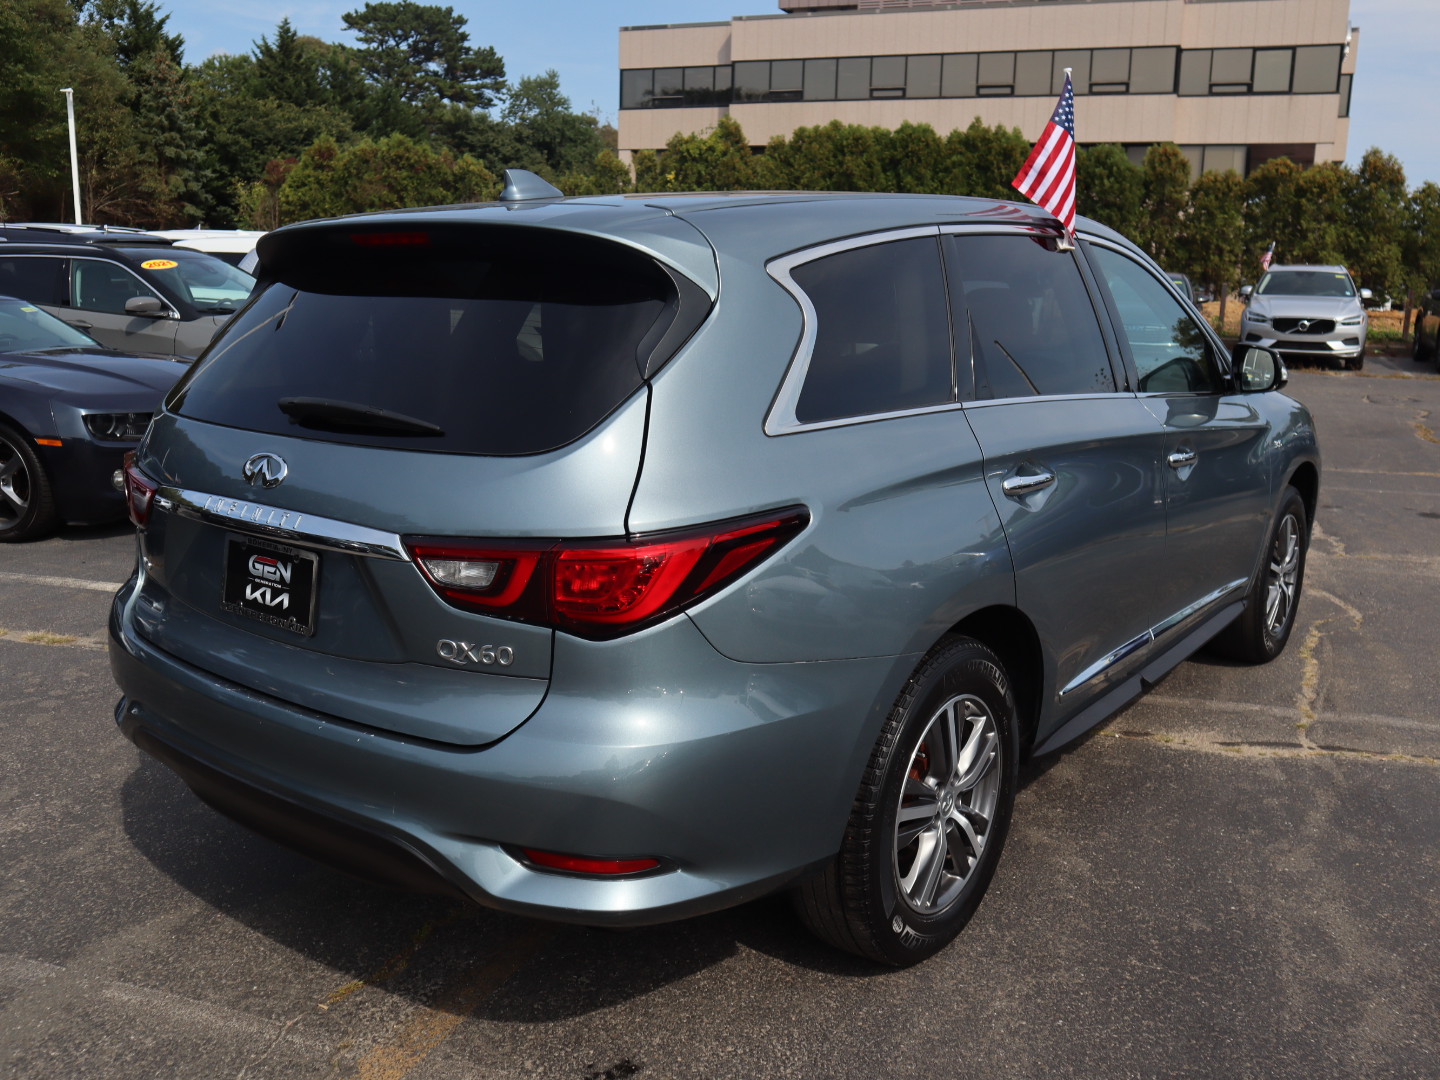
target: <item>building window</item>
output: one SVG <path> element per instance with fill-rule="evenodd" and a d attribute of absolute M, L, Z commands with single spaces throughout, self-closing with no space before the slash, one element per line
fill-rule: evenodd
<path fill-rule="evenodd" d="M 1291 93 L 1343 93 L 1342 115 L 1348 115 L 1351 78 L 1340 78 L 1341 45 L 1181 50 L 1173 46 L 976 53 L 742 61 L 727 65 L 622 70 L 620 91 L 621 109 L 712 106 L 775 101 L 961 98 L 991 96 L 1048 96 L 1060 93 L 1066 67 L 1071 69 L 1076 94 L 1177 94 L 1184 96 Z"/>
<path fill-rule="evenodd" d="M 804 100 L 833 100 L 836 96 L 837 61 L 833 59 L 812 59 L 805 61 L 803 95 Z"/>
<path fill-rule="evenodd" d="M 976 54 L 950 54 L 942 57 L 942 68 L 941 97 L 972 97 L 976 95 L 978 58 Z"/>
<path fill-rule="evenodd" d="M 1351 74 L 1341 74 L 1340 79 L 1340 102 L 1338 115 L 1342 118 L 1348 118 L 1350 114 L 1351 93 L 1353 77 Z"/>
<path fill-rule="evenodd" d="M 1252 88 L 1255 93 L 1284 93 L 1289 91 L 1293 53 L 1292 49 L 1260 49 L 1255 52 L 1254 75 Z"/>
<path fill-rule="evenodd" d="M 1295 49 L 1293 93 L 1334 93 L 1338 91 L 1341 45 L 1327 46 L 1303 46 Z"/>

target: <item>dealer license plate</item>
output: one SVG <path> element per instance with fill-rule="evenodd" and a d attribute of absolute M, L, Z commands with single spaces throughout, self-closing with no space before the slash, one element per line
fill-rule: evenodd
<path fill-rule="evenodd" d="M 317 554 L 259 538 L 230 537 L 227 544 L 222 599 L 222 609 L 304 636 L 313 636 L 319 558 Z"/>

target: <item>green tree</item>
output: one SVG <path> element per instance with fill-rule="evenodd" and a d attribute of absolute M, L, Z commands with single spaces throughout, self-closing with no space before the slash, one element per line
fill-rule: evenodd
<path fill-rule="evenodd" d="M 1229 291 L 1240 285 L 1241 263 L 1245 248 L 1245 183 L 1237 173 L 1228 170 L 1224 172 L 1206 172 L 1197 179 L 1190 192 L 1190 205 L 1179 240 L 1178 263 L 1193 280 L 1216 290 L 1220 299 L 1221 326 L 1227 313 Z"/>
<path fill-rule="evenodd" d="M 885 188 L 885 174 L 879 150 L 877 132 L 888 139 L 889 133 L 883 129 L 844 124 L 835 120 L 823 126 L 797 128 L 788 140 L 772 139 L 758 168 L 765 187 L 794 190 L 879 191 Z"/>
<path fill-rule="evenodd" d="M 714 129 L 699 135 L 677 134 L 670 139 L 665 150 L 659 157 L 655 179 L 658 186 L 650 190 L 677 191 L 711 191 L 752 189 L 757 186 L 756 166 L 747 140 L 739 123 L 731 117 L 722 117 Z"/>
<path fill-rule="evenodd" d="M 177 68 L 182 67 L 184 42 L 182 35 L 168 33 L 166 28 L 170 15 L 161 13 L 153 0 L 78 0 L 74 5 L 82 22 L 97 27 L 113 41 L 115 58 L 123 70 L 128 70 L 139 60 L 148 59 L 158 52 L 164 53 Z"/>
<path fill-rule="evenodd" d="M 558 73 L 552 69 L 540 76 L 524 77 L 510 90 L 501 117 L 502 122 L 510 126 L 517 141 L 535 152 L 552 171 L 575 170 L 594 161 L 598 153 L 604 149 L 595 116 L 572 112 L 570 99 L 561 92 Z"/>
<path fill-rule="evenodd" d="M 1011 184 L 1028 157 L 1033 146 L 1018 128 L 1006 128 L 1002 125 L 986 126 L 977 115 L 968 128 L 951 130 L 945 141 L 946 159 L 949 167 L 942 189 L 946 193 L 1004 200 L 1020 201 L 1024 198 Z"/>
<path fill-rule="evenodd" d="M 1406 273 L 1404 251 L 1409 199 L 1403 167 L 1397 159 L 1372 147 L 1363 156 L 1348 186 L 1346 203 L 1351 226 L 1346 234 L 1351 240 L 1345 253 L 1347 264 L 1363 287 L 1369 288 L 1376 294 L 1402 295 L 1414 275 Z"/>
<path fill-rule="evenodd" d="M 1304 222 L 1307 211 L 1300 193 L 1300 178 L 1304 169 L 1286 157 L 1266 161 L 1250 173 L 1246 180 L 1246 232 L 1245 253 L 1242 259 L 1242 280 L 1253 283 L 1260 274 L 1259 262 L 1271 242 L 1276 243 L 1276 261 L 1287 261 L 1293 258 L 1296 241 L 1304 232 Z"/>
<path fill-rule="evenodd" d="M 1128 236 L 1136 235 L 1143 219 L 1143 171 L 1131 162 L 1123 147 L 1117 144 L 1102 144 L 1080 149 L 1077 154 L 1077 212 L 1111 227 Z"/>
<path fill-rule="evenodd" d="M 943 192 L 948 170 L 945 144 L 929 124 L 913 124 L 907 121 L 894 131 L 885 143 L 883 189 L 897 192 L 938 193 Z"/>
<path fill-rule="evenodd" d="M 1408 201 L 1404 251 L 1408 278 L 1406 307 L 1403 331 L 1409 334 L 1412 303 L 1415 297 L 1440 287 L 1440 185 L 1428 180 L 1411 194 Z"/>
<path fill-rule="evenodd" d="M 443 101 L 478 108 L 489 108 L 504 87 L 505 71 L 503 61 L 491 46 L 471 47 L 464 16 L 456 14 L 452 7 L 416 3 L 411 0 L 371 3 L 341 16 L 346 27 L 355 32 L 363 47 L 359 60 L 366 77 L 378 84 L 394 87 L 403 101 L 412 105 L 429 107 Z"/>
<path fill-rule="evenodd" d="M 471 157 L 457 157 L 447 149 L 435 150 L 398 133 L 378 140 L 365 139 L 342 151 L 332 139 L 323 138 L 305 152 L 278 189 L 279 220 L 283 223 L 310 218 L 411 207 L 489 200 L 499 193 L 496 177 Z"/>
<path fill-rule="evenodd" d="M 598 153 L 588 169 L 573 170 L 558 177 L 555 184 L 567 195 L 613 195 L 631 191 L 633 187 L 630 172 L 614 151 L 607 148 Z"/>
<path fill-rule="evenodd" d="M 1190 163 L 1174 143 L 1160 143 L 1147 149 L 1142 167 L 1141 217 L 1131 237 L 1163 266 L 1170 266 L 1180 253 L 1177 239 L 1188 204 L 1190 181 Z"/>

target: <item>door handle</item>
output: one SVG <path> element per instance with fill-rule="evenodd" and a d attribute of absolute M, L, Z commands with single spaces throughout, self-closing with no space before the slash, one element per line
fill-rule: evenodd
<path fill-rule="evenodd" d="M 1046 488 L 1054 484 L 1056 480 L 1055 474 L 1051 472 L 1011 477 L 1003 481 L 1001 487 L 1005 495 L 1015 497 L 1027 495 Z"/>
<path fill-rule="evenodd" d="M 1197 453 L 1193 450 L 1186 448 L 1182 448 L 1168 455 L 1167 461 L 1170 467 L 1177 470 L 1194 464 L 1198 459 Z"/>
<path fill-rule="evenodd" d="M 80 320 L 67 320 L 68 324 L 77 329 L 86 330 L 93 328 L 93 323 L 84 320 Z"/>

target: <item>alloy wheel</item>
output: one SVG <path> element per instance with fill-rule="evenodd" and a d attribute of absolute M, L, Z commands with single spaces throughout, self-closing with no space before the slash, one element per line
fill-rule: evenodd
<path fill-rule="evenodd" d="M 7 438 L 0 434 L 0 529 L 16 525 L 29 508 L 31 495 L 31 480 L 24 458 L 17 447 Z"/>
<path fill-rule="evenodd" d="M 974 868 L 979 864 L 990 836 L 1002 780 L 1000 735 L 996 721 L 983 701 L 970 694 L 951 697 L 935 711 L 912 753 L 900 797 L 893 848 L 894 868 L 899 890 L 910 907 L 926 916 L 940 913 L 959 898 Z"/>
<path fill-rule="evenodd" d="M 1268 568 L 1266 611 L 1266 629 L 1270 634 L 1278 636 L 1286 626 L 1294 609 L 1301 559 L 1300 550 L 1300 524 L 1293 514 L 1287 514 L 1276 533 Z"/>

